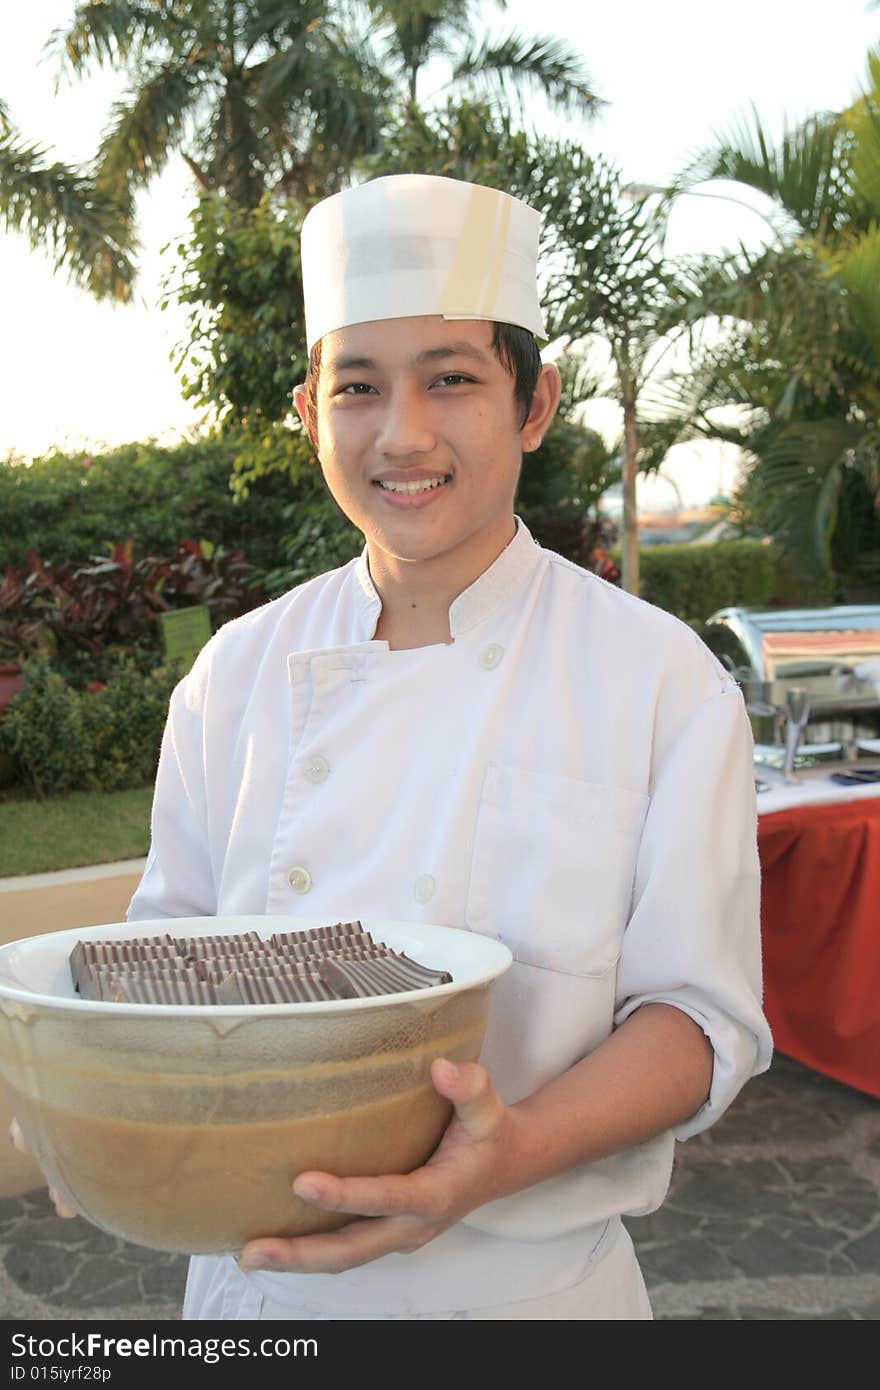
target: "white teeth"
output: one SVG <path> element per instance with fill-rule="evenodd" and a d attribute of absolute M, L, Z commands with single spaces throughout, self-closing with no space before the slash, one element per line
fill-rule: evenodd
<path fill-rule="evenodd" d="M 378 480 L 379 486 L 386 490 L 390 490 L 397 493 L 403 493 L 412 495 L 437 488 L 447 481 L 446 477 L 437 477 L 439 478 L 415 482 L 408 482 L 402 483 Z"/>

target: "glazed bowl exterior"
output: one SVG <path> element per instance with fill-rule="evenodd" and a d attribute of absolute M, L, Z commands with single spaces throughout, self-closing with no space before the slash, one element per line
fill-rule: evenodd
<path fill-rule="evenodd" d="M 0 1069 L 27 1142 L 48 1181 L 81 1215 L 110 1233 L 159 1250 L 189 1253 L 233 1253 L 254 1236 L 307 1234 L 341 1225 L 350 1217 L 321 1211 L 292 1194 L 292 1181 L 304 1169 L 318 1169 L 344 1176 L 409 1172 L 429 1158 L 449 1120 L 451 1108 L 431 1087 L 429 1065 L 441 1055 L 457 1062 L 478 1060 L 485 1032 L 492 981 L 510 965 L 510 952 L 498 941 L 452 928 L 363 919 L 373 937 L 431 967 L 450 970 L 453 983 L 396 995 L 305 1004 L 233 1006 L 119 1004 L 81 999 L 74 991 L 68 961 L 77 940 L 128 940 L 143 936 L 288 931 L 324 924 L 315 918 L 201 917 L 105 926 L 43 935 L 0 947 Z"/>

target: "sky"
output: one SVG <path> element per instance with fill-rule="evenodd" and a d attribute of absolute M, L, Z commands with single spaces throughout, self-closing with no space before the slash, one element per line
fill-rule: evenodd
<path fill-rule="evenodd" d="M 865 77 L 867 49 L 880 43 L 880 11 L 862 0 L 739 0 L 735 6 L 720 0 L 616 0 L 558 0 L 543 13 L 533 0 L 508 0 L 505 15 L 492 2 L 476 6 L 478 26 L 563 36 L 582 53 L 596 89 L 609 102 L 600 120 L 576 132 L 588 150 L 609 156 L 632 183 L 663 184 L 696 152 L 747 114 L 751 102 L 774 134 L 814 111 L 840 109 L 856 97 Z M 198 425 L 199 413 L 182 398 L 169 354 L 186 333 L 182 309 L 159 310 L 163 277 L 173 273 L 173 248 L 187 232 L 194 185 L 182 159 L 177 157 L 138 202 L 142 247 L 139 278 L 131 305 L 97 304 L 16 234 L 0 234 L 0 457 L 36 455 L 55 447 L 92 453 L 107 445 L 153 437 L 168 442 Z M 124 89 L 123 74 L 105 69 L 54 94 L 57 61 L 42 54 L 51 30 L 70 22 L 74 0 L 0 0 L 0 94 L 22 134 L 71 164 L 88 161 L 98 144 L 111 103 Z M 672 214 L 667 245 L 670 252 L 716 251 L 741 240 L 755 244 L 769 236 L 760 196 L 725 183 L 721 191 L 737 201 L 696 194 L 683 198 Z M 699 505 L 734 484 L 739 465 L 735 450 L 699 443 L 674 450 L 666 469 L 670 480 L 640 486 L 640 503 L 663 507 L 678 497 L 687 505 Z M 597 407 L 591 423 L 611 437 L 617 428 L 616 410 Z"/>

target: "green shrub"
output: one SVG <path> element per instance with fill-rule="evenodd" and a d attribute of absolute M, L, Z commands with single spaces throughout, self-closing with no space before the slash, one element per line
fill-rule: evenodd
<path fill-rule="evenodd" d="M 362 552 L 365 538 L 344 516 L 328 493 L 326 498 L 317 500 L 306 510 L 292 504 L 285 509 L 285 517 L 290 532 L 279 545 L 278 564 L 269 570 L 256 572 L 261 590 L 267 597 L 273 598 L 314 577 L 345 564 Z"/>
<path fill-rule="evenodd" d="M 24 663 L 25 685 L 7 707 L 0 724 L 0 743 L 13 759 L 13 780 L 24 780 L 40 796 L 87 787 L 93 771 L 93 758 L 84 733 L 85 714 L 83 697 L 66 684 L 63 678 L 44 661 L 36 660 Z"/>
<path fill-rule="evenodd" d="M 87 785 L 88 789 L 119 790 L 146 785 L 154 780 L 170 695 L 179 675 L 173 668 L 160 667 L 145 676 L 132 665 L 123 664 L 102 690 L 80 693 L 80 699 L 84 708 L 84 734 L 92 759 L 92 769 Z"/>
<path fill-rule="evenodd" d="M 829 603 L 832 597 L 823 581 L 806 579 L 794 570 L 784 555 L 773 544 L 752 540 L 733 540 L 703 545 L 662 545 L 642 548 L 640 552 L 641 597 L 687 621 L 698 630 L 708 617 L 721 608 L 731 606 L 815 605 Z M 619 563 L 619 552 L 613 551 L 614 557 Z"/>
<path fill-rule="evenodd" d="M 262 566 L 275 564 L 282 527 L 279 509 L 298 495 L 290 477 L 279 471 L 254 480 L 246 495 L 233 493 L 231 482 L 240 456 L 248 447 L 242 438 L 214 435 L 164 448 L 150 442 L 129 444 L 95 456 L 54 454 L 28 462 L 0 460 L 0 568 L 25 565 L 28 551 L 33 549 L 50 562 L 84 561 L 129 537 L 138 556 L 171 555 L 183 539 L 206 539 L 228 550 L 241 550 L 250 563 Z"/>
<path fill-rule="evenodd" d="M 24 663 L 25 682 L 0 719 L 0 748 L 11 756 L 15 779 L 27 784 L 39 798 L 76 790 L 118 790 L 145 785 L 154 779 L 169 698 L 178 674 L 165 667 L 145 673 L 130 662 L 122 661 L 107 685 L 95 681 L 91 689 L 76 690 L 43 659 Z"/>
<path fill-rule="evenodd" d="M 181 268 L 177 284 L 168 287 L 169 297 L 189 307 L 187 339 L 180 343 L 172 357 L 186 397 L 215 412 L 226 424 L 233 420 L 264 424 L 282 419 L 289 413 L 291 385 L 303 378 L 307 362 L 300 252 L 300 229 L 306 209 L 290 198 L 280 199 L 277 191 L 265 193 L 256 207 L 244 207 L 219 193 L 201 194 L 190 216 L 191 236 L 178 248 Z"/>

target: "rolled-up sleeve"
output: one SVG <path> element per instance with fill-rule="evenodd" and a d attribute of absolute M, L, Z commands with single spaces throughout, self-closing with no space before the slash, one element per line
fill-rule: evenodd
<path fill-rule="evenodd" d="M 175 689 L 172 695 L 160 753 L 151 816 L 151 844 L 143 875 L 127 910 L 127 920 L 134 921 L 215 914 L 217 896 L 208 840 L 208 823 L 203 740 L 203 700 L 204 670 L 200 664 Z"/>
<path fill-rule="evenodd" d="M 731 682 L 700 705 L 671 742 L 657 768 L 637 862 L 632 909 L 619 962 L 615 1025 L 619 1025 L 644 1003 L 663 1002 L 683 1010 L 703 1029 L 714 1050 L 713 1078 L 708 1102 L 673 1134 L 683 1140 L 713 1125 L 749 1078 L 769 1067 L 773 1039 L 763 1013 L 760 926 L 760 875 L 751 731 L 739 689 Z"/>

